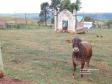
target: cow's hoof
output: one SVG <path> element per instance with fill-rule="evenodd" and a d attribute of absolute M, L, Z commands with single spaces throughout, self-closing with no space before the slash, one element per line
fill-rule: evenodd
<path fill-rule="evenodd" d="M 83 75 L 81 75 L 81 78 L 83 78 Z"/>
<path fill-rule="evenodd" d="M 75 79 L 76 78 L 74 72 L 73 75 L 73 79 Z"/>

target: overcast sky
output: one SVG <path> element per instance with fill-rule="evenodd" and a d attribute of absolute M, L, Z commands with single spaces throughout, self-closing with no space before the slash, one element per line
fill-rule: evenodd
<path fill-rule="evenodd" d="M 47 1 L 48 2 L 50 3 L 51 0 L 0 0 L 0 13 L 26 13 L 24 12 L 29 13 L 29 12 L 32 13 L 39 13 L 40 11 L 40 4 Z M 81 7 L 82 5 L 82 10 L 81 8 L 80 12 L 85 12 L 83 13 L 88 12 L 94 12 L 92 13 L 96 12 L 94 13 L 101 12 L 111 12 L 112 14 L 112 5 L 111 0 L 81 0 L 82 4 Z M 72 2 L 74 1 L 75 3 L 75 0 L 71 0 Z"/>

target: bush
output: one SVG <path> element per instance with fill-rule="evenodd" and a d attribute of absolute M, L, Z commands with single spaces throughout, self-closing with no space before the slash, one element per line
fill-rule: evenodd
<path fill-rule="evenodd" d="M 107 28 L 111 28 L 112 26 L 112 20 L 108 20 L 106 23 L 106 25 L 109 27 Z"/>

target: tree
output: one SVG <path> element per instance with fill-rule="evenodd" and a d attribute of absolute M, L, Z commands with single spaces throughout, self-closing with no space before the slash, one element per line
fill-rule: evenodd
<path fill-rule="evenodd" d="M 58 10 L 58 7 L 60 7 L 61 1 L 62 0 L 51 0 L 51 4 L 50 7 L 54 10 Z"/>
<path fill-rule="evenodd" d="M 70 0 L 62 0 L 61 3 L 60 7 L 60 11 L 62 11 L 64 9 L 68 9 L 69 11 L 69 7 L 71 3 Z"/>
<path fill-rule="evenodd" d="M 45 25 L 47 25 L 47 16 L 49 13 L 49 3 L 47 2 L 45 2 L 41 4 L 41 11 L 39 15 L 40 19 L 40 21 L 45 22 Z"/>
<path fill-rule="evenodd" d="M 60 9 L 61 0 L 51 0 L 51 2 L 50 9 L 53 11 L 49 11 L 53 14 L 51 15 L 54 15 L 54 11 L 57 10 L 57 12 L 59 7 Z M 54 23 L 54 16 L 51 20 L 51 23 Z"/>
<path fill-rule="evenodd" d="M 81 9 L 81 4 L 80 0 L 76 0 L 75 6 L 75 10 L 78 11 Z"/>
<path fill-rule="evenodd" d="M 67 9 L 72 12 L 73 12 L 73 11 L 75 7 L 75 3 L 71 3 L 71 1 L 69 0 L 51 0 L 51 4 L 50 7 L 54 10 L 58 10 L 59 7 L 59 11 L 62 11 L 63 9 Z"/>
<path fill-rule="evenodd" d="M 69 11 L 72 12 L 73 12 L 73 11 L 75 8 L 75 3 L 71 3 L 69 7 Z"/>
<path fill-rule="evenodd" d="M 81 4 L 80 0 L 76 0 L 75 7 L 76 12 L 76 16 L 75 23 L 76 21 L 75 25 L 76 23 L 75 28 L 77 28 L 77 10 L 78 12 L 81 8 Z"/>
<path fill-rule="evenodd" d="M 39 19 L 38 23 L 41 24 L 39 23 L 44 23 L 45 21 L 45 17 L 43 16 L 45 16 L 43 11 L 42 9 L 39 15 Z"/>
<path fill-rule="evenodd" d="M 84 19 L 84 21 L 88 21 L 93 22 L 95 20 L 89 16 L 85 16 Z"/>
<path fill-rule="evenodd" d="M 112 20 L 108 20 L 106 23 L 106 25 L 109 27 L 107 28 L 111 28 L 112 24 Z"/>

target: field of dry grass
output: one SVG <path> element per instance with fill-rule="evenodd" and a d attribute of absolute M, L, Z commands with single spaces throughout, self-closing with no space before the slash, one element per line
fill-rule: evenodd
<path fill-rule="evenodd" d="M 72 35 L 67 33 L 56 33 L 51 29 L 47 29 L 41 28 L 43 29 L 33 29 L 5 30 L 0 30 L 0 41 L 2 42 L 3 50 L 2 50 L 4 65 L 6 74 L 11 77 L 17 78 L 19 79 L 28 80 L 32 81 L 33 84 L 111 84 L 112 82 L 112 30 L 106 29 L 100 30 L 102 29 L 89 30 L 86 34 L 78 35 L 83 40 L 90 41 L 93 46 L 93 56 L 90 63 L 90 67 L 88 68 L 95 69 L 100 69 L 97 71 L 93 71 L 91 75 L 84 75 L 83 79 L 80 78 L 79 71 L 79 67 L 77 67 L 76 75 L 76 79 L 73 79 L 72 74 L 73 70 L 72 63 L 71 55 L 72 51 L 71 44 L 66 42 L 66 40 L 70 40 L 76 35 Z M 100 35 L 104 36 L 101 38 L 96 36 Z"/>
<path fill-rule="evenodd" d="M 0 15 L 0 20 L 2 20 L 6 22 L 6 23 L 17 24 L 26 24 L 26 22 L 24 18 L 17 17 L 11 16 L 13 17 L 9 16 L 11 17 L 6 16 L 2 17 L 4 16 L 1 17 Z M 27 19 L 27 24 L 33 24 L 34 23 L 31 19 Z"/>

